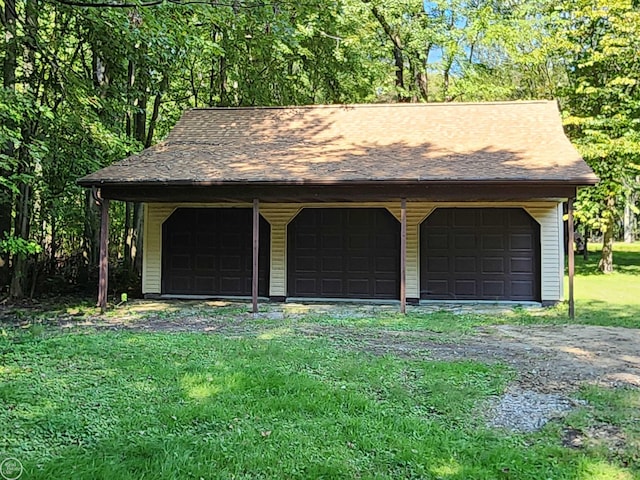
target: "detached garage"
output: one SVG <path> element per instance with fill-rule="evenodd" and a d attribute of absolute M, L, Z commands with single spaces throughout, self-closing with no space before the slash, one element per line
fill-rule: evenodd
<path fill-rule="evenodd" d="M 94 189 L 96 197 L 102 200 L 103 234 L 100 303 L 106 304 L 106 235 L 109 200 L 144 202 L 143 293 L 149 296 L 251 297 L 256 311 L 258 296 L 280 301 L 291 299 L 350 299 L 399 301 L 403 311 L 405 303 L 437 301 L 502 301 L 552 303 L 564 300 L 563 201 L 571 203 L 579 187 L 594 185 L 598 180 L 565 136 L 556 102 L 536 102 L 344 105 L 274 108 L 220 108 L 187 110 L 164 142 L 80 179 L 79 184 Z"/>

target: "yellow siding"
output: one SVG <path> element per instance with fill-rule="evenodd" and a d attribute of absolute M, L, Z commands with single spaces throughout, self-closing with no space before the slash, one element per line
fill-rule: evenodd
<path fill-rule="evenodd" d="M 262 204 L 260 210 L 261 214 L 271 225 L 270 267 L 269 296 L 286 296 L 286 273 L 287 225 L 295 216 L 299 212 L 300 207 L 294 204 Z"/>
<path fill-rule="evenodd" d="M 541 249 L 541 273 L 542 277 L 541 290 L 542 301 L 555 301 L 563 299 L 563 274 L 564 267 L 563 248 L 562 205 L 550 204 L 549 205 L 527 206 L 526 209 L 534 219 L 540 223 Z"/>
<path fill-rule="evenodd" d="M 541 226 L 542 301 L 561 301 L 563 297 L 562 209 L 558 202 L 497 203 L 456 203 L 407 202 L 407 298 L 420 298 L 420 251 L 419 230 L 421 222 L 437 207 L 524 207 Z M 260 205 L 260 214 L 271 224 L 271 235 L 270 296 L 286 296 L 287 246 L 287 226 L 302 208 L 365 208 L 369 207 L 387 208 L 396 218 L 400 218 L 400 202 L 354 203 L 304 203 L 294 204 L 264 203 Z M 237 207 L 250 208 L 251 204 L 156 204 L 147 204 L 145 209 L 144 236 L 143 293 L 161 293 L 161 276 L 162 224 L 177 207 Z"/>

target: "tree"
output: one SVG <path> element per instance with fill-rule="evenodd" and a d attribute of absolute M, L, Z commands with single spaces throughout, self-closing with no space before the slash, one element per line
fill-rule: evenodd
<path fill-rule="evenodd" d="M 638 174 L 640 163 L 640 98 L 638 83 L 640 76 L 640 59 L 637 54 L 640 49 L 640 13 L 630 0 L 583 0 L 568 2 L 557 20 L 559 43 L 565 46 L 564 54 L 569 79 L 564 107 L 568 115 L 565 122 L 568 133 L 587 161 L 601 180 L 597 188 L 581 190 L 576 205 L 576 218 L 594 229 L 600 230 L 603 235 L 603 247 L 599 267 L 602 272 L 607 273 L 613 271 L 613 248 L 614 228 L 626 194 L 625 184 L 631 183 Z"/>

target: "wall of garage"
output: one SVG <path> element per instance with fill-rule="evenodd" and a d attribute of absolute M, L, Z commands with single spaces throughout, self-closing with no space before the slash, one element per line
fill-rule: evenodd
<path fill-rule="evenodd" d="M 555 201 L 509 202 L 479 202 L 453 203 L 415 202 L 407 201 L 407 297 L 418 299 L 420 295 L 420 269 L 419 232 L 421 222 L 437 207 L 522 207 L 540 224 L 541 254 L 541 296 L 543 302 L 555 302 L 563 299 L 564 252 L 563 247 L 562 204 Z M 260 205 L 260 214 L 271 224 L 271 234 L 270 297 L 286 297 L 287 279 L 287 261 L 286 257 L 287 225 L 302 208 L 369 207 L 386 208 L 400 221 L 400 202 L 372 202 L 370 203 L 302 203 L 298 204 L 282 203 L 264 203 Z M 227 203 L 203 204 L 171 203 L 150 203 L 145 205 L 143 248 L 143 264 L 142 289 L 144 294 L 160 294 L 161 287 L 162 224 L 176 208 L 183 207 L 234 208 L 251 208 L 252 204 L 246 203 L 231 204 Z"/>

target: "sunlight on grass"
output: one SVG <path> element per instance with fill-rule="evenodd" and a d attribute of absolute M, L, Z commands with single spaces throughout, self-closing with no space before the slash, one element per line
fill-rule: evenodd
<path fill-rule="evenodd" d="M 232 373 L 223 376 L 217 375 L 190 374 L 184 375 L 181 381 L 181 387 L 189 398 L 200 400 L 211 398 L 216 396 L 222 392 L 226 392 L 236 390 L 241 387 L 242 381 L 242 373 Z"/>
<path fill-rule="evenodd" d="M 430 472 L 437 476 L 439 478 L 444 478 L 448 477 L 457 476 L 461 473 L 462 469 L 459 463 L 452 459 L 448 462 L 438 466 L 434 466 L 430 468 Z"/>
<path fill-rule="evenodd" d="M 220 393 L 223 389 L 218 385 L 216 385 L 200 383 L 200 384 L 191 385 L 186 388 L 187 394 L 190 398 L 200 400 L 213 397 Z"/>
<path fill-rule="evenodd" d="M 627 470 L 621 468 L 604 461 L 594 462 L 588 462 L 585 464 L 583 472 L 579 478 L 582 480 L 633 480 L 637 478 Z"/>
<path fill-rule="evenodd" d="M 257 336 L 258 339 L 263 340 L 272 340 L 281 337 L 287 336 L 292 334 L 293 330 L 290 328 L 273 328 L 275 329 L 270 329 L 263 332 Z"/>

